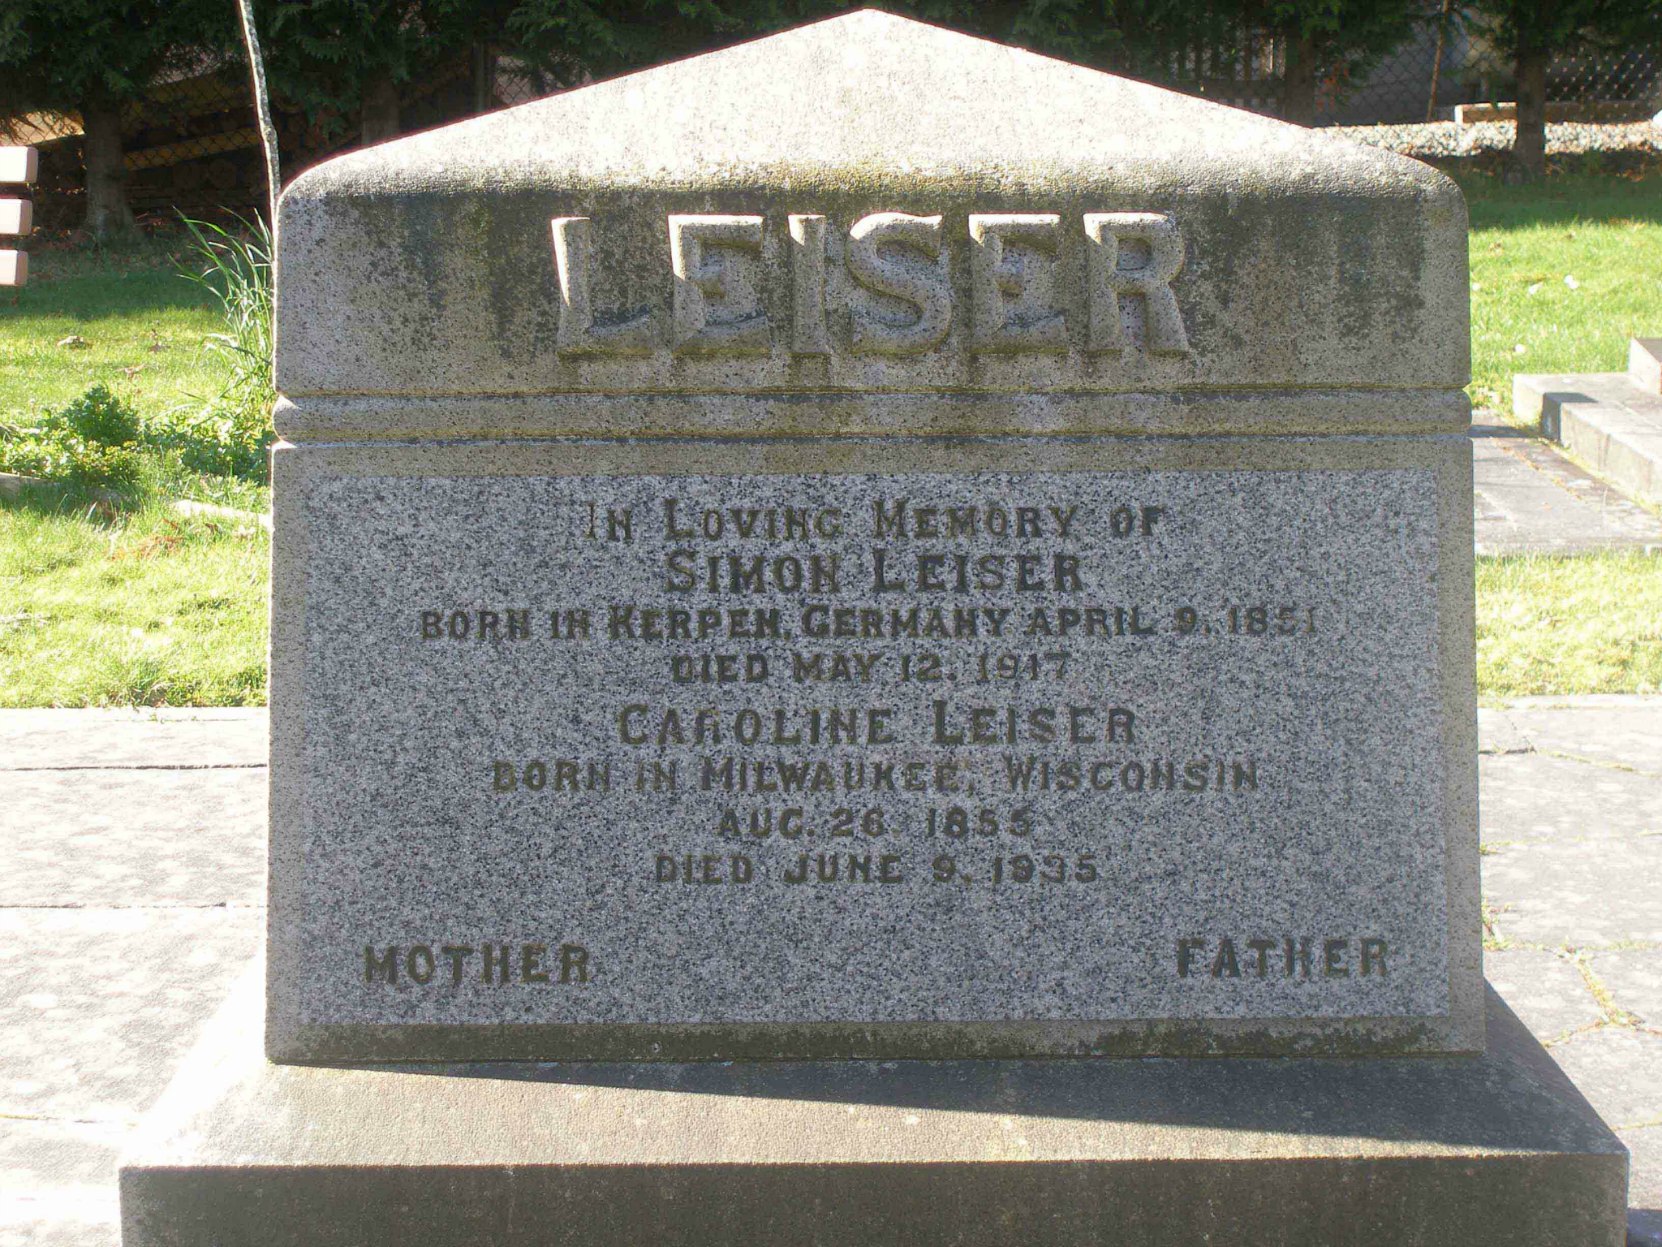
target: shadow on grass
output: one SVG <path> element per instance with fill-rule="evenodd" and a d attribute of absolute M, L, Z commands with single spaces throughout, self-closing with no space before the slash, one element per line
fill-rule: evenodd
<path fill-rule="evenodd" d="M 143 509 L 150 500 L 146 497 L 121 494 L 98 487 L 22 477 L 0 473 L 0 512 L 26 513 L 45 518 L 68 518 L 99 522 L 109 522 Z"/>
<path fill-rule="evenodd" d="M 1662 226 L 1662 153 L 1632 151 L 1555 157 L 1550 162 L 1550 174 L 1544 181 L 1523 185 L 1508 183 L 1503 152 L 1484 152 L 1468 157 L 1439 158 L 1429 162 L 1455 178 L 1467 198 L 1473 229 L 1568 225 L 1580 222 L 1628 222 Z"/>
<path fill-rule="evenodd" d="M 114 274 L 92 271 L 45 280 L 36 279 L 42 264 L 31 270 L 29 284 L 8 293 L 9 297 L 0 301 L 0 324 L 9 317 L 62 316 L 88 321 L 134 314 L 150 315 L 171 310 L 193 311 L 211 306 L 201 289 L 170 268 L 150 268 Z"/>
<path fill-rule="evenodd" d="M 182 275 L 187 253 L 181 232 L 171 229 L 103 245 L 77 236 L 38 231 L 29 241 L 31 270 L 28 283 L 0 296 L 0 324 L 9 316 L 61 315 L 84 319 L 173 310 L 192 310 L 212 305 L 205 292 Z"/>

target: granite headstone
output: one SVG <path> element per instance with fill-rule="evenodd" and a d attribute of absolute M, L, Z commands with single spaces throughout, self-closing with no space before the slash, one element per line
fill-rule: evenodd
<path fill-rule="evenodd" d="M 126 1247 L 691 1244 L 1077 1247 L 1098 1242 L 1549 1247 L 1620 1243 L 1626 1167 L 1621 1146 L 1480 978 L 1464 203 L 1447 178 L 1393 155 L 879 13 L 864 12 L 337 159 L 298 179 L 280 208 L 270 912 L 262 1054 L 259 983 L 232 999 L 139 1134 L 122 1168 Z"/>
<path fill-rule="evenodd" d="M 270 1052 L 278 1058 L 671 1058 L 1477 1050 L 1482 1042 L 1477 920 L 1464 208 L 1453 183 L 1423 165 L 1214 105 L 871 13 L 581 91 L 334 161 L 290 186 L 282 207 L 276 534 Z"/>

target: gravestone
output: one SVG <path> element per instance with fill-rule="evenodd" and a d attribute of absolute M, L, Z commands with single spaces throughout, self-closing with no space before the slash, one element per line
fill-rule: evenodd
<path fill-rule="evenodd" d="M 35 181 L 38 173 L 38 154 L 33 147 L 0 146 L 0 185 L 27 186 Z M 32 202 L 27 199 L 0 196 L 0 236 L 20 236 L 29 234 L 32 227 Z M 0 250 L 0 287 L 22 286 L 26 283 L 28 271 L 28 252 L 7 247 Z"/>
<path fill-rule="evenodd" d="M 1095 1241 L 1107 1217 L 1144 1242 L 1244 1235 L 1278 1241 L 1551 1241 L 1617 1232 L 1625 1171 L 1619 1147 L 1510 1015 L 1484 999 L 1479 946 L 1464 203 L 1451 182 L 1422 165 L 1240 112 L 869 11 L 393 143 L 322 165 L 287 190 L 280 215 L 272 665 L 271 907 L 264 1047 L 278 1063 L 462 1062 L 411 1072 L 263 1066 L 238 1005 L 194 1061 L 218 1090 L 171 1092 L 125 1172 L 129 1241 L 390 1241 L 419 1223 L 438 1241 L 543 1241 L 633 1241 L 695 1238 L 707 1216 L 733 1241 Z M 789 1212 L 818 1183 L 814 1216 Z"/>
<path fill-rule="evenodd" d="M 290 189 L 282 215 L 277 492 L 270 1053 L 283 1058 L 964 1056 L 1212 1051 L 1472 1051 L 1482 1046 L 1475 841 L 1464 216 L 1457 190 L 1426 167 L 1081 69 L 871 15 L 602 86 L 336 161 Z"/>

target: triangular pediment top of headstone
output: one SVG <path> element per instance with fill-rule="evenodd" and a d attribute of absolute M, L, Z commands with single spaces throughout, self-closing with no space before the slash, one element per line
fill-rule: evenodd
<path fill-rule="evenodd" d="M 814 179 L 829 170 L 872 179 L 885 174 L 994 182 L 1001 179 L 1136 176 L 1137 166 L 1182 167 L 1199 184 L 1266 176 L 1282 183 L 1411 176 L 1422 165 L 1246 111 L 869 8 L 342 156 L 311 176 L 331 185 L 458 185 L 488 174 L 500 184 L 556 178 L 611 185 L 722 185 L 757 177 Z"/>
<path fill-rule="evenodd" d="M 1263 117 L 869 9 L 331 160 L 291 184 L 280 205 L 277 374 L 284 395 L 467 399 L 422 416 L 358 406 L 349 418 L 281 409 L 278 428 L 291 437 L 350 431 L 582 432 L 634 426 L 635 412 L 597 420 L 598 407 L 513 409 L 476 400 L 546 395 L 895 394 L 1168 395 L 1163 408 L 1134 401 L 1046 414 L 1056 432 L 1169 428 L 1282 432 L 1452 427 L 1462 421 L 1468 368 L 1464 206 L 1455 184 L 1426 165 Z M 1241 390 L 1280 394 L 1206 417 L 1168 397 Z M 792 429 L 893 427 L 883 415 L 790 416 Z M 945 432 L 969 427 L 959 415 L 931 410 L 898 421 Z M 1353 389 L 1372 396 L 1312 407 L 1311 391 Z M 730 412 L 732 429 L 757 427 Z"/>

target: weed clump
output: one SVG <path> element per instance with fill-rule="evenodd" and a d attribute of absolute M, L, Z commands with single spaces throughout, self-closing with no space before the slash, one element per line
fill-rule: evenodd
<path fill-rule="evenodd" d="M 0 471 L 85 487 L 123 491 L 136 489 L 147 474 L 141 444 L 144 435 L 142 421 L 132 406 L 100 383 L 62 408 L 48 410 L 36 426 L 20 428 L 0 426 Z"/>

